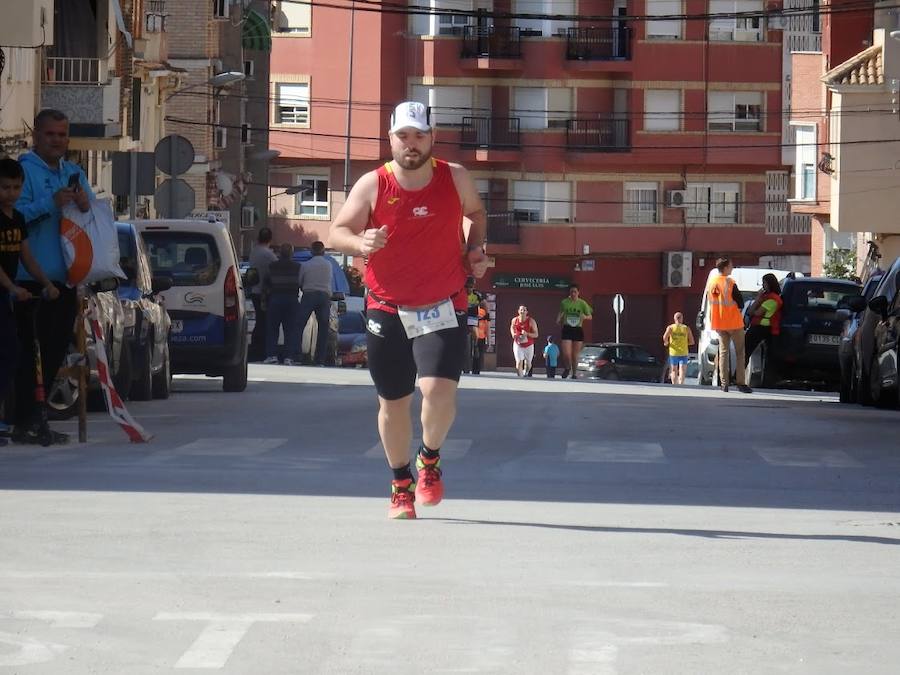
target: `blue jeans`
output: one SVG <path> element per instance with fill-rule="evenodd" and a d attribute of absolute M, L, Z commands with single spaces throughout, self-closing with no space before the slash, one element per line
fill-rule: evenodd
<path fill-rule="evenodd" d="M 289 293 L 274 293 L 269 297 L 267 310 L 266 353 L 268 357 L 278 357 L 277 345 L 280 325 L 284 327 L 284 345 L 286 358 L 297 359 L 300 349 L 300 340 L 299 325 L 297 321 L 298 305 L 296 295 Z"/>
<path fill-rule="evenodd" d="M 324 364 L 329 330 L 331 303 L 331 293 L 320 291 L 304 291 L 300 301 L 298 321 L 300 332 L 304 331 L 311 314 L 315 313 L 318 326 L 317 340 L 314 358 L 315 364 Z"/>

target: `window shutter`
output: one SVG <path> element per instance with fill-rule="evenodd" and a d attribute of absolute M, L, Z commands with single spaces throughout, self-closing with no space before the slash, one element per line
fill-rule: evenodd
<path fill-rule="evenodd" d="M 680 129 L 680 91 L 674 90 L 645 90 L 645 115 L 644 128 L 649 131 L 676 130 Z"/>
<path fill-rule="evenodd" d="M 651 20 L 647 22 L 647 37 L 673 38 L 681 38 L 681 19 L 664 19 L 662 20 Z M 647 16 L 672 16 L 682 14 L 682 4 L 680 0 L 647 0 L 646 9 Z"/>
<path fill-rule="evenodd" d="M 571 182 L 545 182 L 545 203 L 546 221 L 560 221 L 569 222 L 571 219 Z"/>
<path fill-rule="evenodd" d="M 735 98 L 733 93 L 729 92 L 712 92 L 709 94 L 708 127 L 711 130 L 732 130 L 733 128 L 735 109 Z"/>
<path fill-rule="evenodd" d="M 572 90 L 569 88 L 551 88 L 547 90 L 547 111 L 548 127 L 555 128 L 565 128 L 567 120 L 571 117 L 572 105 Z"/>

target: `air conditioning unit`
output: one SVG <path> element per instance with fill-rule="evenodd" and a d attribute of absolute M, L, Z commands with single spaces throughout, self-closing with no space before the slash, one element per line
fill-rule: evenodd
<path fill-rule="evenodd" d="M 789 17 L 779 14 L 774 15 L 770 15 L 767 20 L 769 29 L 772 30 L 778 30 L 783 31 L 788 29 L 789 23 Z"/>
<path fill-rule="evenodd" d="M 670 208 L 687 208 L 687 190 L 670 190 L 666 192 L 666 205 Z"/>
<path fill-rule="evenodd" d="M 672 251 L 663 253 L 663 286 L 667 288 L 677 288 L 690 287 L 692 282 L 692 253 L 688 251 Z"/>

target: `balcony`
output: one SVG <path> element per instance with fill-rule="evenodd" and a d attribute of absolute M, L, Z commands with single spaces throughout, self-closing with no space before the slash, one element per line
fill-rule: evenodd
<path fill-rule="evenodd" d="M 514 211 L 487 213 L 487 231 L 486 240 L 488 244 L 519 244 L 519 222 Z"/>
<path fill-rule="evenodd" d="M 463 147 L 472 147 L 488 149 L 493 148 L 519 148 L 521 144 L 520 119 L 507 117 L 463 117 L 461 131 L 460 142 Z"/>
<path fill-rule="evenodd" d="M 628 119 L 616 119 L 612 117 L 599 117 L 601 118 L 571 119 L 566 121 L 566 145 L 569 150 L 596 152 L 626 152 L 631 149 L 630 140 L 630 123 Z"/>
<path fill-rule="evenodd" d="M 501 27 L 468 25 L 463 28 L 463 37 L 460 58 L 466 60 L 471 60 L 476 69 L 485 69 L 512 70 L 521 68 L 522 46 L 520 28 L 513 26 Z"/>
<path fill-rule="evenodd" d="M 41 108 L 53 108 L 64 112 L 70 120 L 70 134 L 74 137 L 108 138 L 121 135 L 120 78 L 110 76 L 107 59 L 71 57 L 49 57 L 45 59 L 46 66 L 42 77 Z"/>
<path fill-rule="evenodd" d="M 601 27 L 568 27 L 566 34 L 566 58 L 570 61 L 604 61 L 627 60 L 631 59 L 631 28 L 623 25 L 615 27 L 611 26 Z"/>

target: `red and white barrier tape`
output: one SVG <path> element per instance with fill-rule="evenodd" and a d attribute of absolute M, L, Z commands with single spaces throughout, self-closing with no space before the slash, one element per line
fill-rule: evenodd
<path fill-rule="evenodd" d="M 110 416 L 125 431 L 132 443 L 141 443 L 149 441 L 152 437 L 131 416 L 128 412 L 112 381 L 106 351 L 102 327 L 98 319 L 98 313 L 95 299 L 91 297 L 88 303 L 88 318 L 95 344 L 95 350 L 97 362 L 98 376 Z M 127 345 L 122 345 L 123 349 L 128 348 Z"/>

